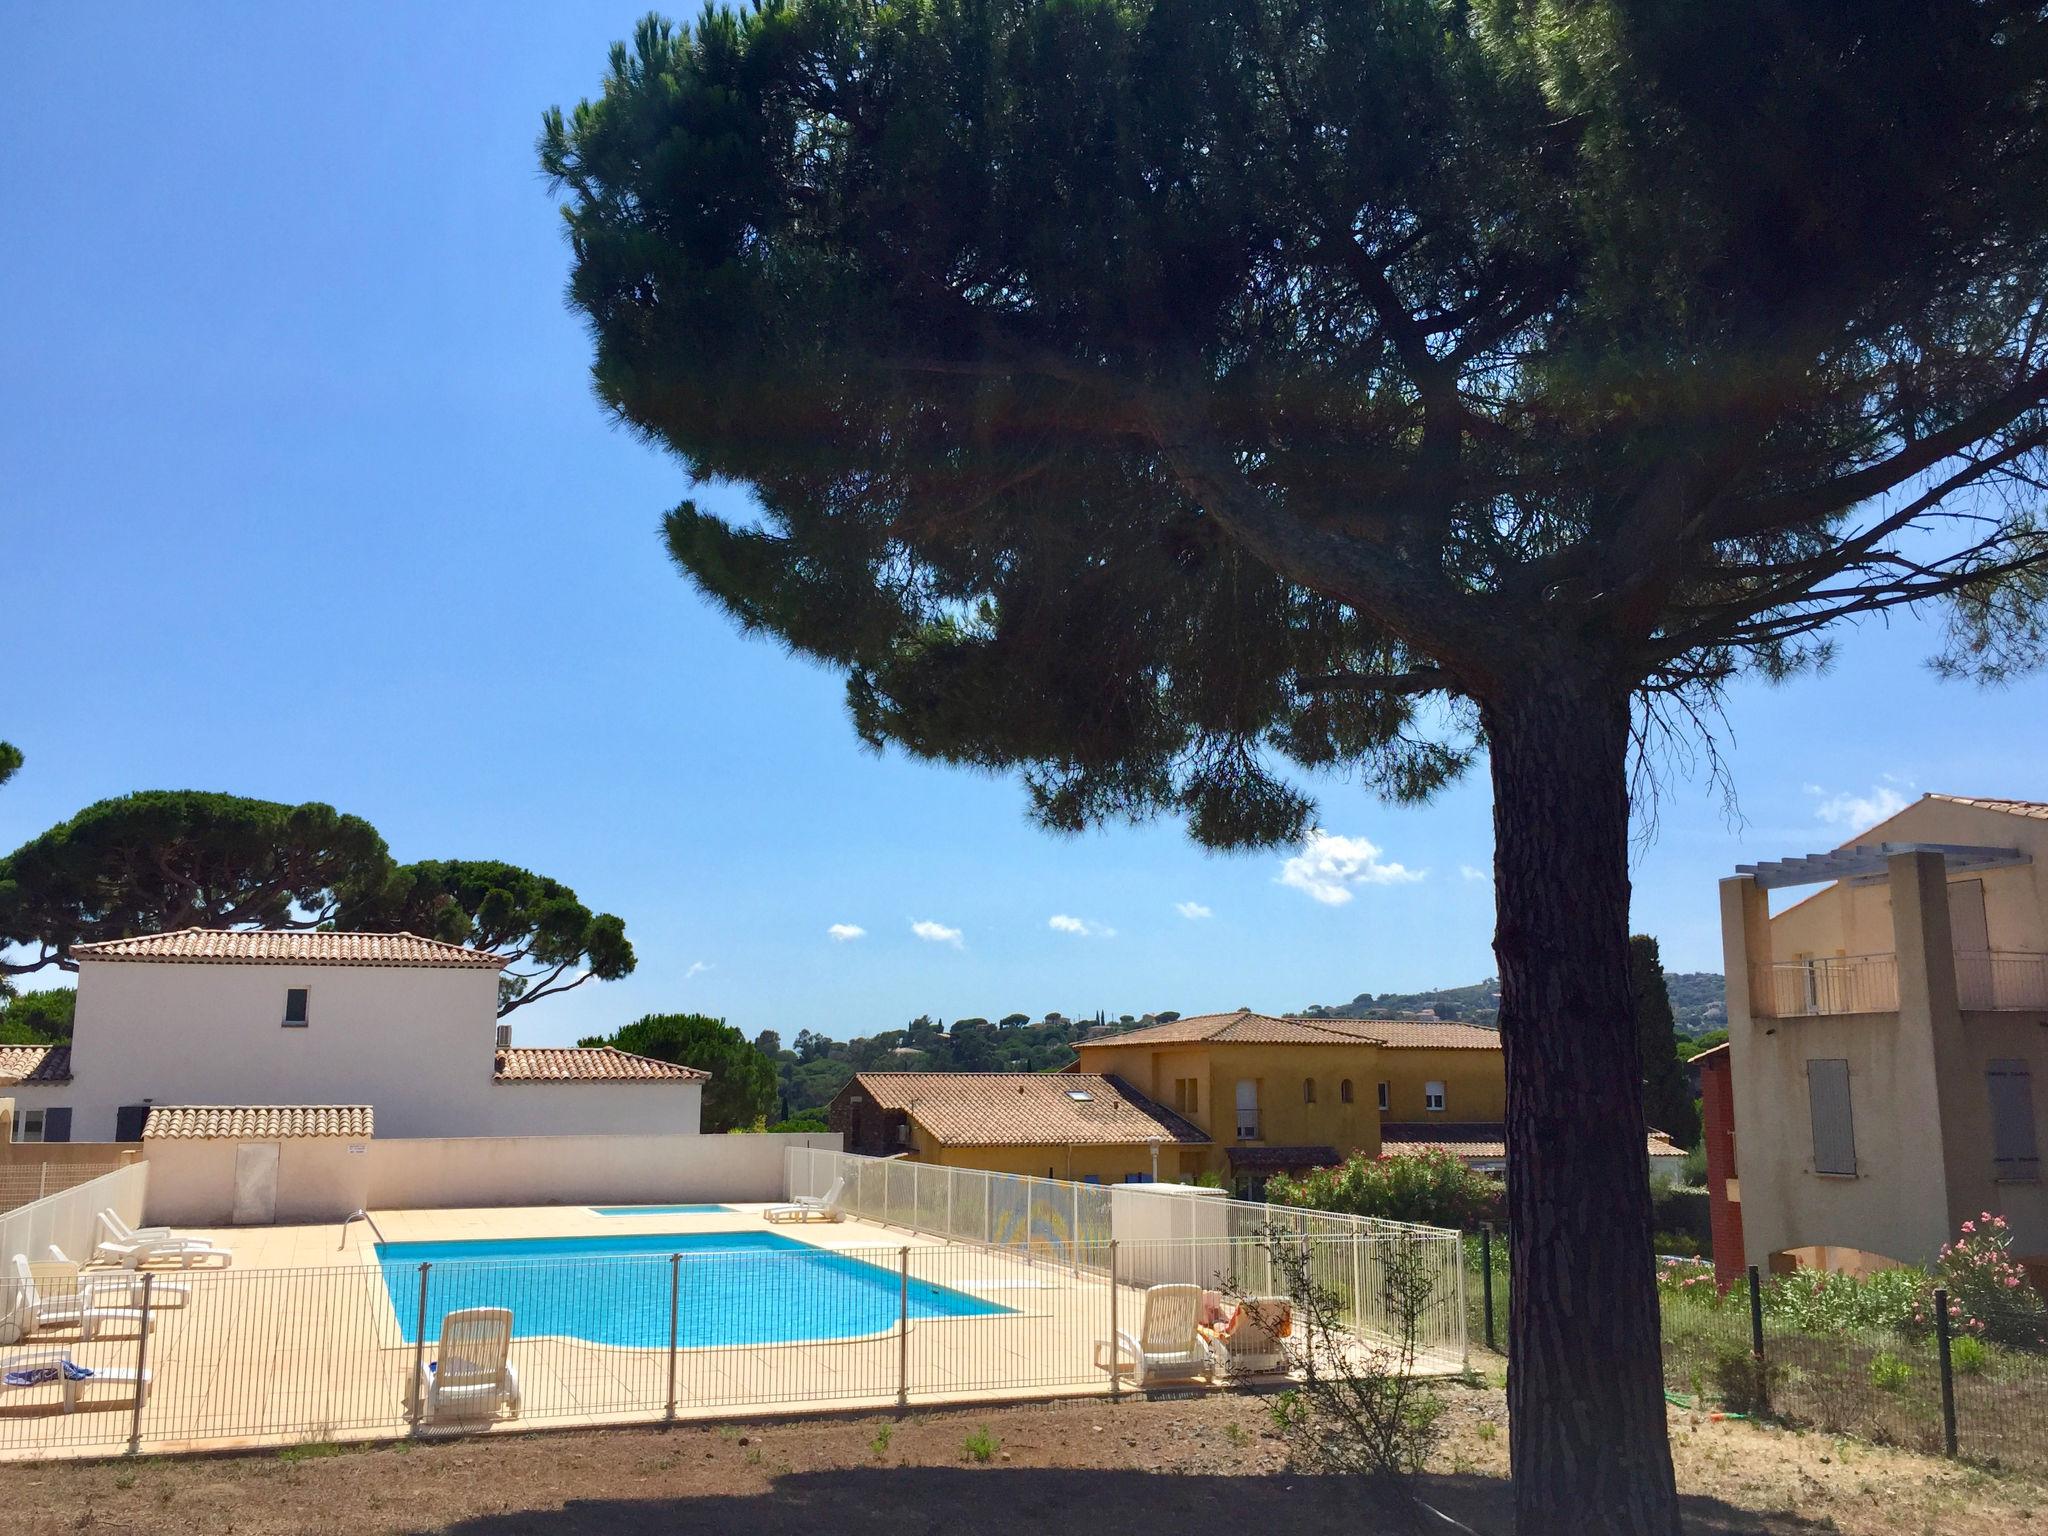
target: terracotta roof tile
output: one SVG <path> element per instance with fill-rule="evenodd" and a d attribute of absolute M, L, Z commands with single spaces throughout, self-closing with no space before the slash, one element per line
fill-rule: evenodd
<path fill-rule="evenodd" d="M 1506 1158 L 1505 1127 L 1499 1123 L 1439 1123 L 1384 1123 L 1381 1128 L 1382 1152 L 1406 1153 L 1440 1147 L 1466 1159 L 1502 1159 Z M 1650 1156 L 1680 1156 L 1684 1153 L 1660 1131 L 1651 1130 L 1647 1137 L 1646 1154 Z"/>
<path fill-rule="evenodd" d="M 145 1140 L 186 1139 L 266 1140 L 329 1137 L 361 1140 L 373 1137 L 374 1115 L 370 1105 L 304 1105 L 252 1106 L 193 1105 L 187 1106 L 154 1106 L 150 1111 L 141 1134 Z"/>
<path fill-rule="evenodd" d="M 2036 819 L 2048 819 L 2048 803 L 2027 800 L 1963 796 L 1929 792 L 1924 798 Z"/>
<path fill-rule="evenodd" d="M 698 1069 L 629 1053 L 608 1046 L 572 1048 L 504 1048 L 496 1053 L 493 1075 L 496 1082 L 555 1083 L 643 1081 L 693 1081 L 709 1079 L 710 1074 Z"/>
<path fill-rule="evenodd" d="M 61 1083 L 71 1081 L 71 1047 L 63 1045 L 11 1045 L 0 1047 L 0 1086 L 42 1083 Z"/>
<path fill-rule="evenodd" d="M 1498 1031 L 1460 1023 L 1405 1020 L 1278 1017 L 1241 1010 L 1231 1013 L 1197 1016 L 1077 1042 L 1076 1050 L 1127 1045 L 1160 1045 L 1180 1043 L 1275 1043 L 1317 1045 L 1370 1043 L 1394 1048 L 1501 1049 Z"/>
<path fill-rule="evenodd" d="M 1182 1145 L 1206 1145 L 1210 1137 L 1191 1121 L 1159 1105 L 1115 1076 L 1073 1072 L 1047 1073 L 858 1073 L 841 1092 L 864 1092 L 879 1108 L 906 1111 L 944 1145 L 1142 1145 L 1153 1140 Z"/>
<path fill-rule="evenodd" d="M 496 954 L 404 933 L 375 933 L 265 930 L 217 930 L 190 928 L 178 931 L 77 945 L 70 952 L 78 960 L 404 967 L 445 966 L 503 970 L 505 962 Z"/>

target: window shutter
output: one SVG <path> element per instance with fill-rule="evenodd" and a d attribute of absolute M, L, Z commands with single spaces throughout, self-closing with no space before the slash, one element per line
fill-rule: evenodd
<path fill-rule="evenodd" d="M 70 1107 L 52 1107 L 45 1110 L 44 1129 L 44 1141 L 49 1142 L 69 1142 L 71 1138 L 71 1125 L 72 1111 Z"/>
<path fill-rule="evenodd" d="M 2030 1071 L 2025 1060 L 2006 1059 L 1990 1061 L 1986 1069 L 1992 1119 L 1995 1171 L 1998 1178 L 2029 1179 L 2039 1176 L 2039 1160 Z"/>
<path fill-rule="evenodd" d="M 1816 1173 L 1854 1175 L 1856 1167 L 1849 1070 L 1847 1059 L 1815 1059 L 1807 1061 L 1814 1164 Z"/>

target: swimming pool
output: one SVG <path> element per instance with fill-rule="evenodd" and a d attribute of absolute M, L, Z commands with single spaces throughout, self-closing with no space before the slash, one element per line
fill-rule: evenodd
<path fill-rule="evenodd" d="M 595 1207 L 590 1208 L 595 1215 L 606 1217 L 624 1217 L 687 1214 L 717 1214 L 730 1212 L 731 1208 L 720 1204 L 673 1204 L 661 1205 Z"/>
<path fill-rule="evenodd" d="M 683 1256 L 674 1273 L 679 1346 L 694 1347 L 834 1340 L 883 1332 L 898 1321 L 900 1276 L 895 1270 L 769 1232 L 746 1232 L 382 1243 L 376 1251 L 391 1304 L 406 1344 L 416 1342 L 421 1264 L 428 1263 L 426 1333 L 433 1340 L 444 1312 L 464 1307 L 503 1306 L 513 1310 L 515 1337 L 565 1336 L 605 1345 L 665 1347 L 668 1341 L 672 1253 Z M 995 1316 L 1012 1310 L 960 1291 L 914 1279 L 909 1285 L 909 1314 L 917 1319 Z"/>

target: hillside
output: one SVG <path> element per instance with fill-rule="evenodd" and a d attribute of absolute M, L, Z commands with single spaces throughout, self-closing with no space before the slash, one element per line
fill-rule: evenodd
<path fill-rule="evenodd" d="M 1499 1002 L 1498 979 L 1491 978 L 1476 984 L 1410 993 L 1360 994 L 1347 1004 L 1310 1005 L 1294 1011 L 1305 1017 L 1356 1018 L 1385 1017 L 1432 1017 L 1490 1026 L 1496 1024 Z M 1719 973 L 1665 973 L 1679 1034 L 1694 1037 L 1726 1026 L 1724 979 Z"/>

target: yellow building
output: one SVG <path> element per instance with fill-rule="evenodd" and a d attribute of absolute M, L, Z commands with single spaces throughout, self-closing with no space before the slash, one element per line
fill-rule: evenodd
<path fill-rule="evenodd" d="M 1498 1143 L 1506 1109 L 1504 1058 L 1497 1031 L 1476 1026 L 1433 1021 L 1274 1017 L 1243 1010 L 1178 1020 L 1078 1044 L 1078 1071 L 1112 1075 L 1203 1129 L 1207 1142 L 1184 1152 L 1187 1160 L 1238 1185 L 1258 1185 L 1271 1173 L 1327 1165 L 1357 1152 Z"/>
<path fill-rule="evenodd" d="M 1197 1125 L 1157 1104 L 1116 1077 L 1082 1073 L 973 1073 L 863 1072 L 850 1079 L 828 1106 L 828 1124 L 842 1135 L 846 1151 L 951 1166 L 1097 1183 L 1189 1179 L 1201 1171 L 1209 1137 Z"/>

